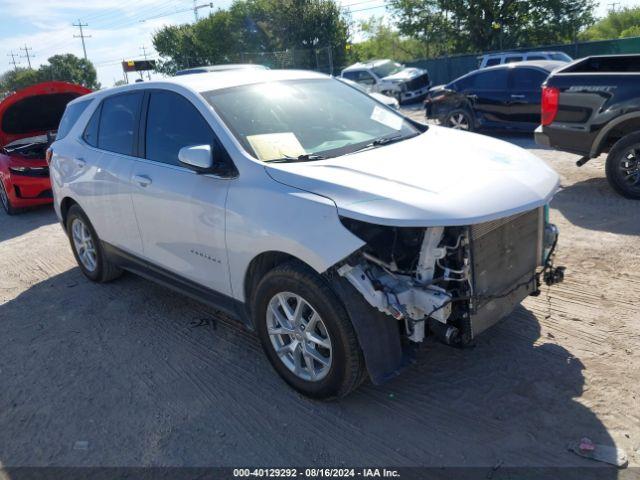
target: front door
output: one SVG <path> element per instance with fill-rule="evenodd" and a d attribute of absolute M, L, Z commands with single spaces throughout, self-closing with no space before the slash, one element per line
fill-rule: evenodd
<path fill-rule="evenodd" d="M 182 147 L 207 144 L 213 146 L 217 144 L 213 131 L 200 113 L 191 102 L 178 93 L 164 90 L 153 90 L 148 93 L 148 104 L 146 116 L 146 127 L 141 133 L 144 137 L 143 158 L 137 160 L 131 172 L 132 182 L 135 186 L 132 198 L 142 237 L 144 257 L 152 263 L 176 275 L 227 295 L 231 295 L 225 237 L 225 206 L 230 180 L 207 174 L 199 174 L 179 163 L 177 154 Z"/>

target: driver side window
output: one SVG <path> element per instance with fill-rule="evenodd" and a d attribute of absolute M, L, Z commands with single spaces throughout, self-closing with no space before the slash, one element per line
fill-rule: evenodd
<path fill-rule="evenodd" d="M 214 145 L 214 134 L 209 125 L 191 102 L 177 93 L 169 91 L 153 91 L 150 93 L 146 124 L 145 147 L 145 157 L 150 160 L 173 165 L 179 165 L 178 152 L 182 147 L 200 145 Z"/>

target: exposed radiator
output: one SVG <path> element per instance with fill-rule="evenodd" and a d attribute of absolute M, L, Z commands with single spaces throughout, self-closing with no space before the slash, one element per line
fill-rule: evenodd
<path fill-rule="evenodd" d="M 471 325 L 473 337 L 488 328 L 510 313 L 524 298 L 536 288 L 534 276 L 542 256 L 543 208 L 534 210 L 489 222 L 471 226 L 470 229 L 474 296 L 479 299 L 472 307 Z M 501 296 L 520 284 L 524 284 L 506 296 L 492 299 L 481 297 Z"/>

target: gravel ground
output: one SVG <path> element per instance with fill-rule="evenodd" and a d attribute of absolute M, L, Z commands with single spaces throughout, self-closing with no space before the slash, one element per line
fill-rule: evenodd
<path fill-rule="evenodd" d="M 86 281 L 76 266 L 65 237 L 51 208 L 37 209 L 12 218 L 0 213 L 0 464 L 6 466 L 166 466 L 310 465 L 485 466 L 601 466 L 568 452 L 565 445 L 587 435 L 592 441 L 624 448 L 631 466 L 640 465 L 640 255 L 640 203 L 622 199 L 608 189 L 601 158 L 577 169 L 574 155 L 538 149 L 529 136 L 501 137 L 532 150 L 560 173 L 563 187 L 552 203 L 551 218 L 562 230 L 556 264 L 567 265 L 566 282 L 527 301 L 508 318 L 481 337 L 474 349 L 458 350 L 427 341 L 414 364 L 402 376 L 381 387 L 366 385 L 345 400 L 326 404 L 308 400 L 287 387 L 270 368 L 255 335 L 198 303 L 130 274 L 113 283 L 99 286 Z M 420 110 L 409 111 L 420 120 Z"/>

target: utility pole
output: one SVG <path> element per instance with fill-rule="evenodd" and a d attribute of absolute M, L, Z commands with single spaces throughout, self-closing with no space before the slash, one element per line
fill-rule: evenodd
<path fill-rule="evenodd" d="M 197 5 L 197 0 L 193 0 L 193 5 L 192 9 L 194 12 L 194 16 L 196 24 L 197 23 L 199 19 L 198 10 L 202 8 L 213 8 L 213 2 Z"/>
<path fill-rule="evenodd" d="M 88 25 L 87 23 L 83 24 L 79 19 L 77 24 L 71 24 L 75 27 L 79 27 L 80 35 L 75 35 L 72 37 L 77 38 L 81 38 L 84 55 L 84 59 L 87 60 L 87 56 L 85 42 L 85 38 L 91 38 L 91 36 L 89 35 L 84 35 L 83 31 L 83 27 L 87 27 Z"/>
<path fill-rule="evenodd" d="M 618 2 L 613 2 L 608 4 L 609 8 L 610 6 L 610 12 L 616 13 L 617 7 L 621 4 Z"/>
<path fill-rule="evenodd" d="M 32 56 L 34 56 L 32 53 L 30 56 L 29 51 L 32 51 L 32 48 L 29 47 L 25 44 L 24 48 L 21 47 L 20 50 L 24 50 L 25 51 L 25 55 L 21 57 L 24 58 L 26 58 L 28 63 L 28 68 L 31 69 L 31 63 L 30 61 Z"/>
<path fill-rule="evenodd" d="M 139 48 L 142 50 L 142 51 L 145 61 L 148 60 L 147 51 L 145 46 L 144 45 Z M 148 80 L 151 80 L 150 73 L 151 72 L 147 71 Z"/>
<path fill-rule="evenodd" d="M 17 71 L 17 64 L 21 63 L 19 62 L 17 62 L 15 57 L 18 56 L 19 58 L 19 55 L 17 55 L 12 51 L 6 55 L 11 57 L 11 61 L 10 64 L 13 64 L 14 69 Z"/>

